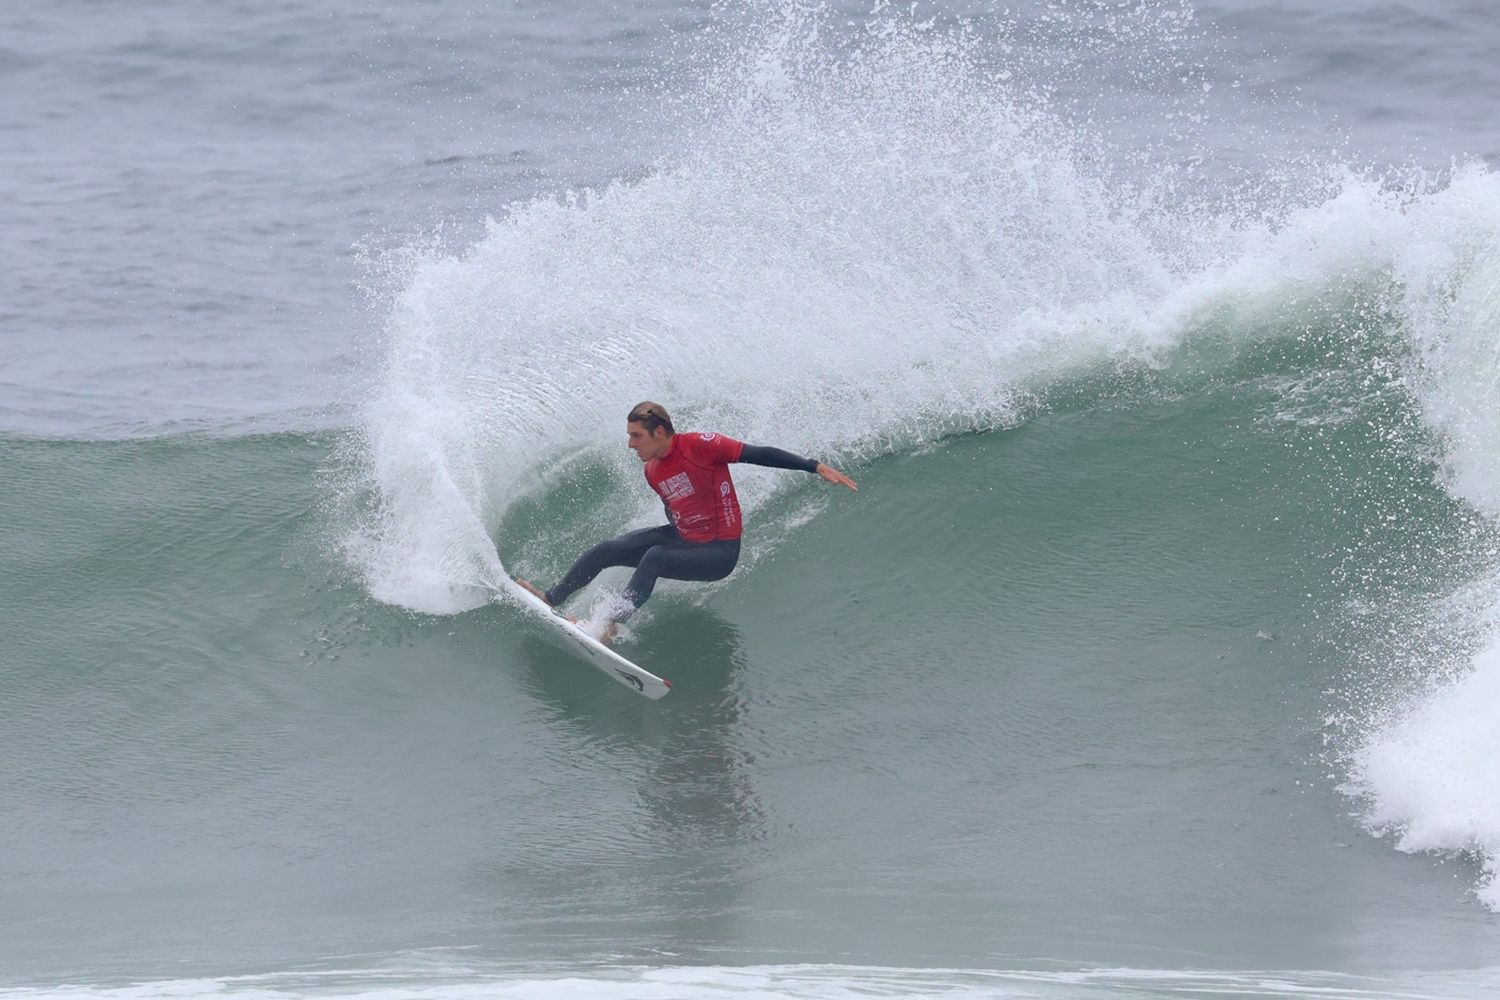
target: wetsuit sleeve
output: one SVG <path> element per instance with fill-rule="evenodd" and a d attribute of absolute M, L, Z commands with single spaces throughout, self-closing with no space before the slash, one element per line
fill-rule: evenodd
<path fill-rule="evenodd" d="M 810 459 L 804 458 L 778 448 L 757 446 L 744 444 L 737 460 L 744 463 L 754 464 L 768 467 L 803 471 L 811 473 L 816 471 L 818 463 Z"/>

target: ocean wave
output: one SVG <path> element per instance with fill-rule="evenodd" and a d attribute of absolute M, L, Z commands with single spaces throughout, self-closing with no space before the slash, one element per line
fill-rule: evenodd
<path fill-rule="evenodd" d="M 850 48 L 825 45 L 812 25 L 792 19 L 729 53 L 688 106 L 701 121 L 679 154 L 642 179 L 512 205 L 465 254 L 414 252 L 393 293 L 378 374 L 347 464 L 353 506 L 343 550 L 377 600 L 424 612 L 454 614 L 488 601 L 504 572 L 492 535 L 518 501 L 547 491 L 579 459 L 601 468 L 619 521 L 651 512 L 619 441 L 623 414 L 640 398 L 664 399 L 685 423 L 850 463 L 909 449 L 959 431 L 1008 427 L 1038 412 L 1084 372 L 1218 373 L 1267 338 L 1311 345 L 1299 384 L 1364 386 L 1368 378 L 1323 378 L 1337 365 L 1357 365 L 1405 393 L 1444 489 L 1488 518 L 1500 510 L 1500 176 L 1480 164 L 1398 179 L 1291 163 L 1261 192 L 1198 199 L 1173 182 L 1124 181 L 1101 163 L 1091 137 L 1046 111 L 1017 76 L 986 64 L 967 35 L 898 24 Z M 1403 826 L 1405 846 L 1484 850 L 1492 871 L 1500 822 L 1478 797 L 1469 825 L 1440 822 L 1456 805 L 1408 794 L 1422 780 L 1441 783 L 1494 759 L 1482 745 L 1460 750 L 1465 685 L 1485 685 L 1495 668 L 1482 656 L 1452 685 L 1433 690 L 1396 726 L 1351 749 L 1376 827 Z M 741 499 L 752 514 L 772 493 L 771 481 L 749 478 Z"/>
<path fill-rule="evenodd" d="M 665 399 L 686 423 L 847 461 L 902 450 L 957 431 L 999 428 L 1022 420 L 1079 371 L 1168 368 L 1215 338 L 1235 349 L 1256 337 L 1304 333 L 1318 322 L 1342 323 L 1341 336 L 1375 338 L 1382 330 L 1343 317 L 1352 297 L 1389 307 L 1412 338 L 1410 381 L 1450 457 L 1454 489 L 1481 499 L 1491 455 L 1483 408 L 1459 405 L 1458 384 L 1480 403 L 1487 385 L 1472 332 L 1486 309 L 1478 250 L 1500 214 L 1500 178 L 1475 165 L 1444 179 L 1393 186 L 1340 170 L 1306 179 L 1303 204 L 1231 203 L 1212 210 L 1113 179 L 1085 156 L 1080 136 L 982 63 L 964 36 L 908 29 L 880 35 L 850 56 L 787 29 L 734 54 L 697 98 L 704 126 L 681 156 L 646 179 L 512 205 L 464 255 L 414 253 L 393 297 L 375 389 L 362 408 L 361 445 L 353 461 L 374 504 L 346 547 L 380 600 L 441 614 L 477 606 L 502 572 L 489 539 L 508 507 L 539 484 L 561 457 L 611 451 L 623 415 L 640 397 Z M 752 510 L 765 496 L 753 486 L 745 500 Z"/>

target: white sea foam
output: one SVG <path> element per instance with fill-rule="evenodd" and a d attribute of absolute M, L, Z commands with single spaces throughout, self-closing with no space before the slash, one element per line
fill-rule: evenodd
<path fill-rule="evenodd" d="M 432 969 L 303 973 L 145 982 L 119 986 L 63 986 L 0 990 L 0 1000 L 196 1000 L 209 997 L 233 1000 L 292 1000 L 327 997 L 361 1000 L 586 1000 L 848 1000 L 885 997 L 991 1000 L 1010 997 L 1049 1000 L 1094 1000 L 1216 995 L 1337 1000 L 1432 1000 L 1481 996 L 1500 982 L 1500 970 L 1360 976 L 1318 971 L 1206 971 L 1121 968 L 1056 970 L 916 969 L 831 965 L 604 967 L 538 973 Z"/>
<path fill-rule="evenodd" d="M 1478 888 L 1479 897 L 1492 909 L 1500 910 L 1500 771 L 1500 727 L 1495 724 L 1500 703 L 1500 641 L 1485 647 L 1465 674 L 1421 698 L 1381 728 L 1355 753 L 1354 781 L 1372 799 L 1367 821 L 1378 831 L 1390 831 L 1404 851 L 1473 852 L 1481 857 L 1486 877 Z"/>

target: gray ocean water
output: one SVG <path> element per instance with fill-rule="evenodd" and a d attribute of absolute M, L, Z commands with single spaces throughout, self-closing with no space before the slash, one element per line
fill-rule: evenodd
<path fill-rule="evenodd" d="M 0 13 L 0 816 L 0 998 L 291 997 L 1483 997 L 1500 987 L 1500 126 L 1500 20 L 1482 3 L 690 4 L 58 2 Z M 688 426 L 837 461 L 862 484 L 850 495 L 793 473 L 736 469 L 747 525 L 746 558 L 726 582 L 662 586 L 620 648 L 674 683 L 663 702 L 641 700 L 551 643 L 543 626 L 494 594 L 505 571 L 551 581 L 593 540 L 660 516 L 623 439 L 623 413 L 640 398 L 661 399 Z M 576 603 L 587 614 L 625 582 L 609 573 Z"/>

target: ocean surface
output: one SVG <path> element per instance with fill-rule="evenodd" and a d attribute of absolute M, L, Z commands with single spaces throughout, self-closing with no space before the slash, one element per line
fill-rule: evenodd
<path fill-rule="evenodd" d="M 402 998 L 1308 997 L 1362 999 L 1500 995 L 1500 115 L 1500 14 L 1472 2 L 703 3 L 60 0 L 0 12 L 0 1000 Z M 827 459 L 860 481 L 855 495 L 794 473 L 738 468 L 748 539 L 739 570 L 717 585 L 665 584 L 624 636 L 620 651 L 674 682 L 669 698 L 647 703 L 561 649 L 497 588 L 506 571 L 552 582 L 587 544 L 661 515 L 624 440 L 624 413 L 644 397 L 665 402 L 680 425 Z M 574 603 L 595 614 L 625 582 L 614 570 Z"/>

